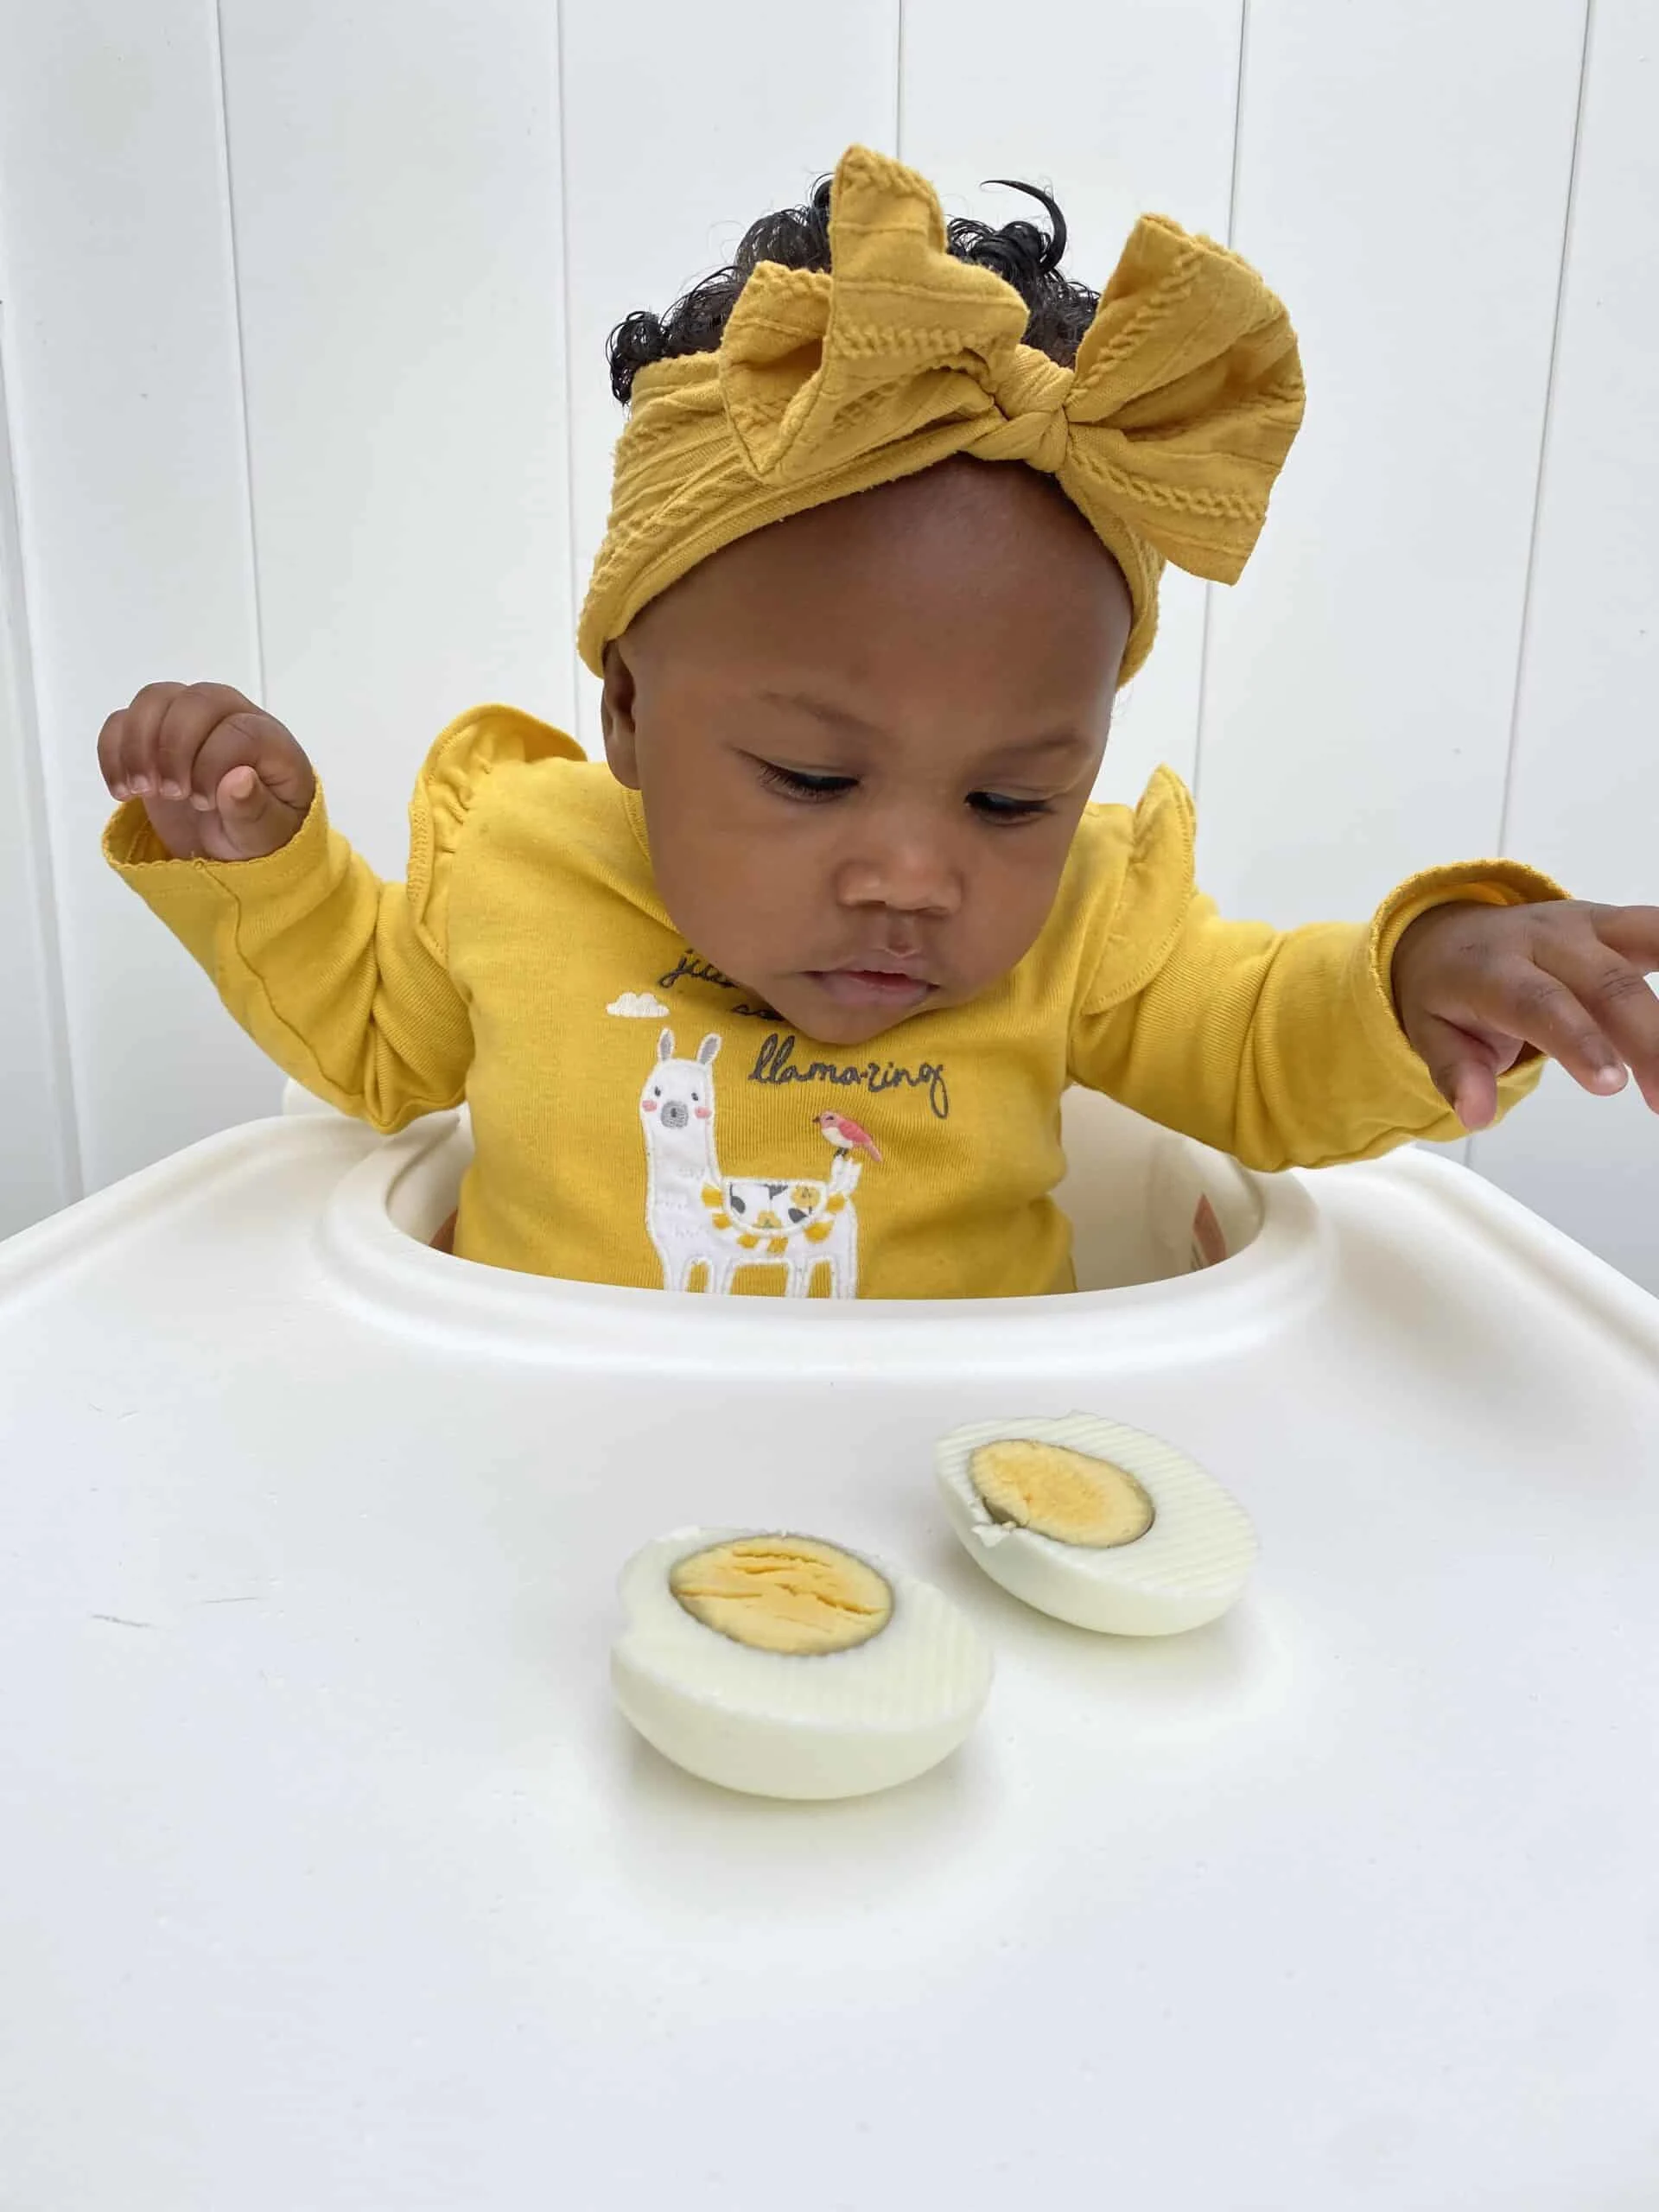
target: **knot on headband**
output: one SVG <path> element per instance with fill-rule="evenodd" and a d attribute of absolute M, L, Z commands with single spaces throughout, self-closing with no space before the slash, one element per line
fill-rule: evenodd
<path fill-rule="evenodd" d="M 590 667 L 645 604 L 717 548 L 786 515 L 917 472 L 953 454 L 1024 464 L 1052 475 L 1123 569 L 1135 611 L 1121 681 L 1143 663 L 1155 632 L 1158 579 L 1165 561 L 1213 581 L 1236 582 L 1260 535 L 1272 486 L 1300 423 L 1305 397 L 1294 335 L 1283 307 L 1250 266 L 1228 250 L 1154 215 L 1137 223 L 1070 369 L 1023 342 L 1027 302 L 995 273 L 950 256 L 938 197 L 922 177 L 868 149 L 853 148 L 836 168 L 831 195 L 830 273 L 759 264 L 734 306 L 718 352 L 658 363 L 639 373 L 629 425 L 619 444 L 611 529 L 596 563 L 582 625 L 581 648 Z"/>

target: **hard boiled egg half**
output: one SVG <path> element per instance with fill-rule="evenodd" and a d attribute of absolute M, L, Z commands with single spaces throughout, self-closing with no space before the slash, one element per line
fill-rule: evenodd
<path fill-rule="evenodd" d="M 1239 1504 L 1186 1454 L 1141 1431 L 1077 1413 L 1062 1419 L 984 1423 L 959 1429 L 941 1440 L 937 1454 L 938 1481 L 950 1522 L 969 1554 L 994 1580 L 1037 1610 L 1084 1628 L 1127 1635 L 1166 1635 L 1201 1626 L 1224 1613 L 1241 1593 L 1259 1550 L 1253 1526 Z"/>
<path fill-rule="evenodd" d="M 874 1792 L 914 1777 L 944 1758 L 966 1736 L 985 1702 L 993 1669 L 988 1647 L 960 1611 L 931 1585 L 818 1538 L 791 1534 L 687 1529 L 648 1544 L 626 1564 L 620 1584 L 626 1623 L 611 1654 L 613 1689 L 624 1714 L 654 1748 L 689 1771 L 734 1790 L 776 1797 L 823 1800 Z"/>

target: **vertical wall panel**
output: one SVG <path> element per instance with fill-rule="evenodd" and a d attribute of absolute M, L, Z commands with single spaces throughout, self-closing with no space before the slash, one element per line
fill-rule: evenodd
<path fill-rule="evenodd" d="M 1659 432 L 1655 365 L 1659 360 L 1659 292 L 1654 283 L 1652 241 L 1659 205 L 1659 47 L 1651 9 L 1640 0 L 1597 0 L 1586 87 L 1577 179 L 1518 710 L 1507 842 L 1584 896 L 1611 903 L 1659 903 L 1659 749 L 1653 731 L 1659 687 Z M 1473 1149 L 1482 1169 L 1656 1291 L 1659 1287 L 1659 1125 L 1632 1088 L 1613 1103 L 1592 1099 L 1554 1071 L 1536 1101 Z"/>
<path fill-rule="evenodd" d="M 0 1239 L 78 1195 L 79 1174 L 44 807 L 39 774 L 38 742 L 3 375 L 0 372 Z M 3 369 L 5 330 L 0 319 L 0 372 Z"/>
<path fill-rule="evenodd" d="M 1136 215 L 1152 209 L 1223 239 L 1228 233 L 1242 0 L 1116 0 L 1113 6 L 1068 8 L 1058 35 L 1033 18 L 1027 44 L 1003 10 L 980 0 L 906 0 L 899 153 L 939 183 L 948 211 L 1006 221 L 1023 207 L 1016 194 L 981 189 L 982 179 L 1008 175 L 1047 186 L 1064 207 L 1071 234 L 1064 266 L 1096 289 L 1105 284 Z M 1134 798 L 1160 760 L 1192 777 L 1197 749 L 1205 587 L 1173 572 L 1163 593 L 1159 645 L 1145 674 L 1120 701 L 1100 787 L 1103 797 Z"/>
<path fill-rule="evenodd" d="M 9 393 L 38 715 L 82 1153 L 87 1180 L 97 1185 L 276 1102 L 275 1071 L 230 1025 L 197 970 L 102 865 L 97 839 L 109 805 L 95 768 L 94 743 L 104 716 L 147 680 L 213 674 L 251 686 L 257 665 L 235 323 L 213 13 L 198 0 L 153 0 L 118 10 L 94 0 L 0 1 L 0 264 L 9 291 Z"/>
<path fill-rule="evenodd" d="M 484 698 L 504 698 L 557 721 L 571 713 L 556 11 L 551 0 L 222 0 L 231 177 L 245 358 L 253 507 L 269 700 L 317 760 L 337 820 L 385 872 L 401 874 L 406 857 L 405 805 L 425 747 L 451 715 Z"/>
<path fill-rule="evenodd" d="M 575 573 L 578 598 L 603 531 L 609 499 L 610 454 L 623 417 L 610 393 L 603 350 L 607 334 L 627 311 L 645 306 L 658 310 L 728 257 L 748 224 L 763 213 L 799 200 L 854 140 L 893 151 L 898 86 L 898 0 L 844 0 L 832 10 L 779 8 L 770 0 L 713 0 L 695 10 L 653 0 L 627 8 L 565 0 L 563 58 Z M 590 753 L 597 748 L 596 685 L 582 677 L 582 736 Z"/>
<path fill-rule="evenodd" d="M 1585 0 L 1462 1 L 1261 0 L 1249 15 L 1242 102 L 1235 241 L 1286 297 L 1303 340 L 1310 395 L 1307 425 L 1287 468 L 1261 552 L 1240 587 L 1216 595 L 1211 618 L 1200 794 L 1205 882 L 1230 909 L 1282 921 L 1365 912 L 1392 882 L 1423 862 L 1489 852 L 1497 839 L 1571 159 Z"/>

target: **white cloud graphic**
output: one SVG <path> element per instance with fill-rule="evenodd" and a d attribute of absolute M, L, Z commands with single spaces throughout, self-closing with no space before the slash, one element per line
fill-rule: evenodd
<path fill-rule="evenodd" d="M 620 1018 L 649 1019 L 665 1018 L 670 1013 L 669 1007 L 650 993 L 625 993 L 606 1007 L 607 1014 Z"/>

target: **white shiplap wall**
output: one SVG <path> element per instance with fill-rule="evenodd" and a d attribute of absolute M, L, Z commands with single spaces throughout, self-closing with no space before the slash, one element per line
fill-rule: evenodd
<path fill-rule="evenodd" d="M 187 957 L 141 928 L 130 899 L 102 865 L 98 837 L 108 809 L 91 750 L 105 714 L 147 679 L 212 674 L 247 687 L 260 682 L 233 273 L 213 17 L 195 0 L 144 0 L 116 12 L 99 0 L 55 0 L 49 9 L 5 0 L 0 29 L 0 285 L 5 303 L 6 388 L 33 674 L 34 712 L 54 879 L 63 1021 L 72 1068 L 74 1131 L 86 1182 L 93 1187 L 230 1122 L 272 1109 L 280 1084 L 255 1048 L 227 1025 Z M 11 1037 L 18 1015 L 0 1008 L 0 1037 Z"/>
<path fill-rule="evenodd" d="M 1594 0 L 1573 193 L 1503 835 L 1505 845 L 1586 894 L 1617 903 L 1659 903 L 1659 302 L 1651 250 L 1659 210 L 1659 22 L 1647 0 Z M 1592 1100 L 1554 1070 L 1530 1109 L 1471 1146 L 1475 1165 L 1639 1279 L 1659 1289 L 1659 1131 L 1632 1087 L 1612 1103 Z"/>
<path fill-rule="evenodd" d="M 67 1204 L 80 1186 L 63 1019 L 60 958 L 29 650 L 28 613 L 4 398 L 5 327 L 0 321 L 0 1034 L 5 1039 L 3 1090 L 0 1090 L 0 1230 Z"/>
<path fill-rule="evenodd" d="M 544 0 L 495 0 L 478 8 L 436 0 L 329 0 L 327 5 L 219 0 L 257 575 L 269 704 L 305 738 L 327 780 L 331 807 L 385 874 L 400 874 L 407 850 L 402 815 L 426 741 L 463 707 L 499 696 L 560 721 L 569 716 L 571 622 L 556 17 Z"/>
<path fill-rule="evenodd" d="M 1659 752 L 1644 737 L 1656 673 L 1649 610 L 1659 592 L 1659 442 L 1649 426 L 1658 329 L 1645 260 L 1659 206 L 1654 34 L 1636 1 L 1406 0 L 1386 10 L 1307 0 L 1053 0 L 1030 11 L 1014 51 L 989 0 L 849 0 L 830 14 L 721 0 L 692 13 L 660 1 L 448 0 L 0 0 L 0 350 L 16 522 L 0 446 L 0 1013 L 6 1056 L 0 1231 L 275 1099 L 274 1077 L 221 1015 L 194 969 L 102 869 L 92 744 L 103 715 L 149 677 L 213 674 L 262 691 L 320 758 L 338 817 L 381 868 L 401 865 L 404 805 L 425 741 L 460 705 L 503 696 L 596 735 L 571 644 L 574 608 L 604 519 L 615 413 L 603 370 L 604 334 L 629 307 L 662 303 L 725 255 L 748 219 L 802 192 L 854 137 L 895 150 L 936 177 L 951 210 L 1009 211 L 983 178 L 1020 175 L 1052 185 L 1073 220 L 1072 268 L 1099 283 L 1143 206 L 1234 239 L 1291 300 L 1311 372 L 1310 417 L 1258 563 L 1233 594 L 1173 581 L 1160 656 L 1122 709 L 1103 787 L 1129 796 L 1161 758 L 1198 782 L 1206 881 L 1231 908 L 1289 919 L 1362 910 L 1411 866 L 1507 844 L 1599 896 L 1659 895 L 1645 832 L 1659 809 Z M 1627 1101 L 1597 1106 L 1558 1083 L 1503 1133 L 1472 1147 L 1481 1166 L 1659 1287 L 1659 1132 Z"/>
<path fill-rule="evenodd" d="M 1572 158 L 1584 0 L 1391 0 L 1387 8 L 1274 0 L 1251 9 L 1241 107 L 1235 241 L 1276 283 L 1295 314 L 1310 391 L 1307 421 L 1258 556 L 1237 591 L 1214 594 L 1199 791 L 1206 885 L 1226 908 L 1282 922 L 1366 911 L 1428 858 L 1484 855 L 1497 845 Z"/>

